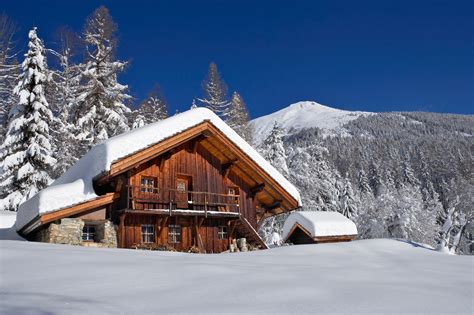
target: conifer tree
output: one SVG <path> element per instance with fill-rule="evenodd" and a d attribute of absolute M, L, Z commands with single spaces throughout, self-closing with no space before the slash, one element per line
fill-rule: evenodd
<path fill-rule="evenodd" d="M 58 67 L 54 70 L 50 70 L 49 88 L 47 98 L 55 117 L 53 124 L 50 129 L 53 141 L 52 142 L 57 162 L 54 167 L 53 178 L 57 178 L 63 174 L 67 169 L 73 165 L 82 154 L 79 140 L 75 136 L 78 132 L 77 128 L 71 121 L 71 116 L 72 112 L 78 105 L 79 91 L 81 84 L 81 65 L 72 63 L 72 59 L 75 53 L 78 49 L 79 37 L 67 28 L 61 28 L 57 34 L 60 43 L 60 47 L 57 51 L 50 49 L 49 51 L 58 61 Z"/>
<path fill-rule="evenodd" d="M 215 63 L 211 61 L 209 68 L 207 78 L 203 81 L 202 86 L 204 96 L 202 99 L 198 99 L 203 105 L 211 110 L 223 119 L 226 120 L 228 114 L 230 103 L 227 98 L 227 93 L 228 91 L 227 86 L 224 81 L 223 81 Z"/>
<path fill-rule="evenodd" d="M 92 13 L 87 19 L 83 35 L 83 39 L 86 45 L 87 53 L 86 57 L 87 61 L 81 72 L 81 79 L 82 83 L 77 106 L 74 111 L 72 121 L 79 129 L 78 139 L 82 140 L 86 150 L 91 146 L 103 140 L 128 130 L 128 121 L 126 114 L 131 111 L 124 103 L 131 98 L 126 94 L 127 86 L 118 83 L 117 78 L 118 74 L 123 71 L 127 63 L 114 59 L 114 53 L 117 47 L 116 33 L 117 27 L 109 13 L 107 8 L 101 6 Z"/>
<path fill-rule="evenodd" d="M 226 120 L 226 123 L 232 128 L 243 138 L 249 143 L 252 143 L 252 130 L 249 124 L 249 116 L 247 108 L 245 103 L 243 99 L 238 92 L 233 92 L 231 103 Z"/>
<path fill-rule="evenodd" d="M 133 128 L 141 127 L 141 126 L 159 121 L 167 118 L 168 114 L 166 101 L 160 88 L 157 84 L 154 89 L 148 96 L 140 105 L 137 111 L 135 111 L 135 115 Z"/>
<path fill-rule="evenodd" d="M 276 122 L 267 138 L 263 142 L 259 149 L 263 157 L 267 160 L 281 173 L 286 176 L 290 175 L 289 174 L 288 167 L 286 161 L 287 157 L 285 149 L 282 138 L 283 132 L 280 126 Z"/>
<path fill-rule="evenodd" d="M 56 162 L 52 155 L 49 128 L 53 120 L 53 116 L 45 97 L 44 92 L 47 76 L 47 68 L 44 53 L 44 47 L 36 32 L 36 27 L 29 32 L 28 51 L 22 64 L 23 72 L 20 77 L 20 81 L 14 91 L 18 98 L 18 103 L 11 109 L 11 115 L 5 140 L 0 149 L 0 154 L 2 173 L 0 180 L 0 209 L 16 211 L 20 204 L 31 197 L 38 191 L 46 187 L 51 181 L 50 174 L 52 166 Z"/>

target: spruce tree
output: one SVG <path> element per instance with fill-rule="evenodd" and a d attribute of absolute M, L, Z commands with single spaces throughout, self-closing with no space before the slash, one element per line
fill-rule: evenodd
<path fill-rule="evenodd" d="M 233 92 L 232 97 L 231 104 L 226 119 L 226 123 L 232 128 L 243 138 L 249 143 L 252 143 L 252 130 L 249 124 L 249 116 L 247 108 L 245 103 L 243 99 L 238 92 Z"/>
<path fill-rule="evenodd" d="M 260 146 L 259 150 L 264 158 L 268 161 L 281 173 L 286 176 L 290 175 L 289 174 L 287 163 L 286 161 L 287 157 L 284 145 L 282 138 L 283 136 L 283 132 L 280 126 L 276 123 L 275 123 L 270 133 Z"/>
<path fill-rule="evenodd" d="M 81 72 L 81 80 L 83 84 L 80 88 L 80 93 L 77 106 L 74 110 L 72 121 L 79 129 L 77 137 L 82 140 L 86 150 L 91 146 L 96 144 L 103 140 L 128 130 L 128 121 L 126 114 L 131 111 L 124 103 L 131 98 L 126 94 L 127 86 L 118 83 L 117 78 L 118 74 L 123 71 L 127 63 L 114 59 L 114 53 L 117 47 L 116 33 L 117 27 L 109 13 L 107 8 L 101 6 L 92 13 L 87 19 L 83 35 L 87 50 L 87 61 Z"/>
<path fill-rule="evenodd" d="M 56 161 L 52 156 L 49 128 L 53 120 L 53 115 L 44 94 L 44 90 L 47 78 L 47 67 L 44 55 L 44 47 L 36 32 L 36 27 L 29 32 L 28 51 L 22 64 L 23 72 L 20 77 L 20 81 L 14 91 L 18 98 L 18 102 L 12 109 L 5 140 L 0 149 L 0 155 L 2 171 L 0 182 L 1 197 L 0 202 L 0 209 L 16 211 L 19 205 L 47 186 L 51 182 L 50 174 L 52 166 Z"/>
<path fill-rule="evenodd" d="M 203 105 L 211 110 L 223 119 L 226 120 L 228 114 L 230 103 L 227 98 L 227 86 L 221 77 L 218 71 L 217 66 L 214 62 L 210 62 L 207 78 L 203 81 L 202 86 L 204 96 L 202 99 L 198 99 Z"/>
<path fill-rule="evenodd" d="M 147 124 L 153 123 L 167 118 L 168 116 L 167 104 L 163 94 L 158 84 L 148 96 L 140 105 L 138 109 L 133 113 L 135 114 L 133 128 L 137 128 Z"/>

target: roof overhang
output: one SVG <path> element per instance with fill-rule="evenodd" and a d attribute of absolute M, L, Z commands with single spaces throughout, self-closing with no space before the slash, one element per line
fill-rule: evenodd
<path fill-rule="evenodd" d="M 115 193 L 109 193 L 87 201 L 83 202 L 70 207 L 47 213 L 41 214 L 36 217 L 21 229 L 21 230 L 17 232 L 23 235 L 27 235 L 35 231 L 42 226 L 60 219 L 68 217 L 81 215 L 89 213 L 95 211 L 108 205 L 112 203 L 114 199 L 118 198 L 118 195 Z"/>

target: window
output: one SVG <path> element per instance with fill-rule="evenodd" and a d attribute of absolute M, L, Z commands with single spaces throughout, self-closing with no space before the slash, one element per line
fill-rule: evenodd
<path fill-rule="evenodd" d="M 218 239 L 222 240 L 223 239 L 227 239 L 228 237 L 228 227 L 226 226 L 219 226 L 218 229 Z"/>
<path fill-rule="evenodd" d="M 229 200 L 230 201 L 234 203 L 238 203 L 239 199 L 239 191 L 238 187 L 230 186 L 232 187 L 228 187 L 227 194 L 235 197 L 230 197 Z"/>
<path fill-rule="evenodd" d="M 169 225 L 168 230 L 168 242 L 171 244 L 180 243 L 181 241 L 181 226 L 179 225 Z"/>
<path fill-rule="evenodd" d="M 95 237 L 96 231 L 95 226 L 88 225 L 84 225 L 82 233 L 82 240 L 85 241 L 93 242 Z"/>
<path fill-rule="evenodd" d="M 186 182 L 183 180 L 178 179 L 177 184 L 177 191 L 180 192 L 185 192 L 186 190 Z"/>
<path fill-rule="evenodd" d="M 152 225 L 142 225 L 141 228 L 142 243 L 154 243 L 155 241 L 154 226 Z"/>
<path fill-rule="evenodd" d="M 154 177 L 141 177 L 140 187 L 140 191 L 143 192 L 156 193 L 157 191 L 157 179 Z"/>

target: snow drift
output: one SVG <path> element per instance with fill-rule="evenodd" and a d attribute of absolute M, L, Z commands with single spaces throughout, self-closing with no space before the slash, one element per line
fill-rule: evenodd
<path fill-rule="evenodd" d="M 287 246 L 263 251 L 232 254 L 207 255 L 115 249 L 98 249 L 39 243 L 0 241 L 0 295 L 0 314 L 44 313 L 79 314 L 129 313 L 188 314 L 221 314 L 225 313 L 242 314 L 424 314 L 473 314 L 472 298 L 474 285 L 472 275 L 473 257 L 446 255 L 400 241 L 379 239 L 330 244 Z"/>

